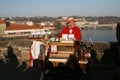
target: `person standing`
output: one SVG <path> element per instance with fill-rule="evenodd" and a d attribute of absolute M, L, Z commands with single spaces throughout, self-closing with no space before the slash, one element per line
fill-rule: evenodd
<path fill-rule="evenodd" d="M 79 60 L 80 56 L 79 58 L 80 55 L 79 52 L 78 48 L 79 50 L 79 43 L 82 39 L 82 35 L 81 30 L 78 26 L 75 25 L 75 21 L 73 17 L 69 17 L 67 21 L 67 25 L 68 23 L 67 27 L 64 28 L 58 36 L 58 38 L 63 38 L 64 35 L 67 35 L 67 38 L 65 39 L 70 40 L 74 40 L 76 44 L 75 48 L 76 50 L 76 56 Z"/>
<path fill-rule="evenodd" d="M 30 48 L 30 55 L 29 53 L 30 59 L 30 67 L 33 67 L 35 69 L 33 70 L 38 70 L 40 66 L 42 66 L 42 62 L 44 55 L 44 43 L 40 41 L 34 40 Z M 41 61 L 41 64 L 40 63 Z"/>
<path fill-rule="evenodd" d="M 71 18 L 68 18 L 67 23 L 68 24 L 67 27 L 64 28 L 58 36 L 58 38 L 62 38 L 63 35 L 66 34 L 69 36 L 71 35 L 71 37 L 73 37 L 75 41 L 80 41 L 82 38 L 82 36 L 80 28 L 75 25 L 75 21 L 73 17 L 69 17 Z"/>
<path fill-rule="evenodd" d="M 118 22 L 117 25 L 116 32 L 116 36 L 119 43 L 120 43 L 120 22 Z"/>
<path fill-rule="evenodd" d="M 117 61 L 120 66 L 120 22 L 117 22 L 116 35 L 118 42 L 118 60 Z"/>

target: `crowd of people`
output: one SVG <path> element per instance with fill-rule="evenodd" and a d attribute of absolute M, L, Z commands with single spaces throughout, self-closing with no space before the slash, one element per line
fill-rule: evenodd
<path fill-rule="evenodd" d="M 44 70 L 40 78 L 40 80 L 84 80 L 84 74 L 81 68 L 75 55 L 73 54 L 71 54 L 68 58 L 66 63 L 63 63 L 61 62 L 57 64 L 59 65 L 55 66 L 54 65 L 51 61 L 49 61 L 47 57 L 46 59 L 48 60 L 45 60 L 43 70 Z"/>

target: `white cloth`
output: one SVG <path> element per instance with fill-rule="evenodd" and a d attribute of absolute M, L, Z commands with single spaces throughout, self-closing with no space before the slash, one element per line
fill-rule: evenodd
<path fill-rule="evenodd" d="M 37 41 L 33 41 L 33 43 L 31 47 L 31 52 L 33 59 L 38 59 L 40 54 L 40 45 L 43 45 L 43 42 Z"/>

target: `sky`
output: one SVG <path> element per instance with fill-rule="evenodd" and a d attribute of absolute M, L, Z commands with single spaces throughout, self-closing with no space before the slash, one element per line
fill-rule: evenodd
<path fill-rule="evenodd" d="M 54 17 L 63 16 L 116 16 L 120 17 L 120 0 L 0 0 L 0 17 L 14 17 L 18 16 L 19 17 L 27 17 L 44 16 Z"/>

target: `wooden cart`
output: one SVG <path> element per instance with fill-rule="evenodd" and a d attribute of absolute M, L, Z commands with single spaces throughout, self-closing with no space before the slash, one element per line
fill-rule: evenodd
<path fill-rule="evenodd" d="M 75 54 L 76 56 L 76 51 L 75 46 L 76 46 L 75 42 L 52 42 L 49 44 L 50 48 L 49 59 L 54 65 L 55 66 L 57 66 L 59 62 L 60 63 L 63 62 L 61 63 L 66 63 L 67 60 L 70 54 Z M 81 67 L 83 71 L 86 71 L 87 66 L 86 65 L 88 62 L 89 61 L 79 60 L 80 67 Z M 52 48 L 55 48 L 55 50 L 53 49 L 52 51 Z"/>
<path fill-rule="evenodd" d="M 50 51 L 49 58 L 68 58 L 70 54 L 75 54 L 76 50 L 75 52 L 75 43 L 73 42 L 66 42 L 68 43 L 60 42 L 52 42 L 48 45 L 50 45 Z"/>

